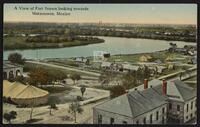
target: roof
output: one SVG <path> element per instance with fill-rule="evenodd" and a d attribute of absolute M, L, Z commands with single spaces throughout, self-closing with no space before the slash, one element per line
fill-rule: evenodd
<path fill-rule="evenodd" d="M 17 99 L 28 99 L 42 97 L 47 95 L 50 94 L 46 91 L 31 85 L 25 85 L 21 83 L 17 82 L 12 83 L 5 80 L 3 83 L 3 96 Z"/>
<path fill-rule="evenodd" d="M 197 95 L 196 93 L 196 89 L 193 88 L 188 86 L 188 85 L 183 82 L 179 80 L 175 80 L 173 81 L 167 81 L 167 91 L 168 99 L 172 99 L 178 101 L 185 102 L 190 99 L 196 96 Z M 152 88 L 156 90 L 156 91 L 162 95 L 162 81 L 157 79 L 155 79 L 148 82 L 148 87 L 149 89 L 152 85 Z M 144 88 L 143 84 L 139 86 L 134 88 L 129 90 L 130 91 L 134 91 L 137 87 L 137 90 L 143 91 L 144 89 Z"/>
<path fill-rule="evenodd" d="M 166 100 L 167 98 L 164 96 L 160 96 L 155 90 L 151 89 L 148 89 L 144 91 L 132 91 L 128 93 L 118 97 L 112 100 L 108 101 L 107 102 L 96 106 L 95 108 L 98 109 L 123 115 L 129 117 L 133 118 L 145 113 L 146 112 L 150 111 L 148 110 L 152 110 L 157 107 L 158 107 L 167 103 Z"/>
<path fill-rule="evenodd" d="M 123 65 L 123 69 L 132 70 L 138 70 L 139 68 L 139 66 L 136 66 L 128 64 L 123 64 L 122 67 Z"/>
<path fill-rule="evenodd" d="M 129 93 L 125 94 L 106 102 L 96 106 L 93 108 L 115 113 L 129 117 L 133 118 L 143 114 L 158 107 L 167 103 L 167 100 L 171 100 L 185 102 L 192 98 L 196 97 L 196 89 L 194 89 L 188 86 L 183 82 L 179 80 L 172 81 L 168 81 L 167 84 L 167 96 L 163 95 L 162 92 L 162 81 L 158 80 L 159 79 L 155 79 L 149 82 L 148 83 L 148 89 L 144 89 L 144 85 L 137 86 L 137 90 L 133 89 L 129 90 Z"/>
<path fill-rule="evenodd" d="M 3 96 L 7 95 L 6 94 L 10 89 L 12 85 L 11 82 L 10 82 L 7 80 L 3 80 Z"/>
<path fill-rule="evenodd" d="M 101 66 L 104 67 L 110 67 L 112 63 L 108 62 L 102 62 Z"/>
<path fill-rule="evenodd" d="M 80 57 L 75 58 L 75 61 L 78 62 L 85 62 L 83 63 L 87 62 L 88 59 L 86 58 Z"/>
<path fill-rule="evenodd" d="M 22 67 L 23 66 L 18 64 L 12 63 L 9 61 L 3 61 L 3 69 L 14 68 Z"/>

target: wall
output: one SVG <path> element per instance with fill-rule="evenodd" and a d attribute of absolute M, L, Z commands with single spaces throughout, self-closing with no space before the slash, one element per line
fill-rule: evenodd
<path fill-rule="evenodd" d="M 197 109 L 196 104 L 196 100 L 197 98 L 196 97 L 188 101 L 184 104 L 184 122 L 186 122 L 196 117 L 196 113 Z M 193 107 L 191 110 L 191 102 L 193 102 Z M 188 113 L 187 110 L 187 103 L 188 105 Z M 190 116 L 192 113 L 192 117 Z"/>
<path fill-rule="evenodd" d="M 183 102 L 168 100 L 170 101 L 168 102 L 172 104 L 172 109 L 169 109 L 169 104 L 168 105 L 168 118 L 169 122 L 168 120 L 169 123 L 174 123 L 175 121 L 174 120 L 180 120 L 180 123 L 183 123 L 184 109 L 184 103 Z M 180 111 L 177 111 L 177 105 L 180 105 Z M 172 120 L 173 119 L 173 122 Z"/>
<path fill-rule="evenodd" d="M 122 115 L 109 112 L 94 108 L 93 111 L 93 122 L 94 124 L 98 124 L 98 114 L 101 114 L 102 116 L 102 123 L 105 124 L 110 124 L 110 118 L 114 118 L 115 121 L 114 124 L 123 124 L 123 121 L 126 121 L 128 125 L 129 124 L 136 124 L 136 121 L 139 120 L 139 124 L 143 124 L 143 118 L 146 117 L 146 124 L 150 124 L 150 115 L 153 114 L 152 120 L 152 124 L 162 124 L 162 116 L 164 116 L 164 123 L 166 123 L 167 104 L 163 105 L 151 111 L 141 115 L 133 119 L 133 118 L 125 116 Z M 158 118 L 160 119 L 156 120 L 156 112 L 159 111 L 159 115 Z M 165 112 L 163 115 L 162 110 L 163 106 L 165 108 Z"/>
<path fill-rule="evenodd" d="M 101 110 L 95 108 L 94 110 L 93 108 L 93 122 L 94 124 L 98 124 L 98 114 L 101 115 L 102 115 L 102 124 L 110 124 L 110 118 L 114 118 L 114 122 L 115 120 L 114 124 L 123 124 L 123 121 L 125 121 L 129 124 L 133 124 L 133 121 L 131 117 L 124 116 L 117 114 Z"/>
<path fill-rule="evenodd" d="M 150 116 L 152 113 L 152 124 L 162 124 L 162 117 L 164 117 L 164 123 L 166 123 L 167 108 L 167 102 L 166 104 L 159 107 L 151 111 L 139 116 L 134 119 L 134 124 L 136 124 L 137 120 L 139 120 L 139 124 L 144 124 L 143 121 L 144 117 L 146 117 L 146 124 L 150 124 Z M 157 121 L 156 119 L 156 114 L 157 110 L 159 112 L 158 119 Z M 162 108 L 165 108 L 164 115 L 162 112 Z"/>

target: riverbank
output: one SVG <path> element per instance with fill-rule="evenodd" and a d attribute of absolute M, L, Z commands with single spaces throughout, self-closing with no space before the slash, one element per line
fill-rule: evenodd
<path fill-rule="evenodd" d="M 4 43 L 4 50 L 8 50 L 25 49 L 41 49 L 58 48 L 69 47 L 80 46 L 87 45 L 91 44 L 104 43 L 104 40 L 103 39 L 99 39 L 99 38 L 88 41 L 84 41 L 76 40 L 68 42 L 51 43 L 47 42 L 36 43 L 34 42 L 26 42 L 26 37 L 4 37 L 3 41 Z"/>

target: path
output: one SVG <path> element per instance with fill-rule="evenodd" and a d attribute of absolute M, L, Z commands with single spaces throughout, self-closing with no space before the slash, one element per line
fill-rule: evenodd
<path fill-rule="evenodd" d="M 36 64 L 43 65 L 51 67 L 63 69 L 67 70 L 74 71 L 87 74 L 95 76 L 100 76 L 100 74 L 99 73 L 91 72 L 87 71 L 74 68 L 66 67 L 52 64 L 42 62 L 34 61 L 26 61 L 27 63 L 31 63 Z"/>

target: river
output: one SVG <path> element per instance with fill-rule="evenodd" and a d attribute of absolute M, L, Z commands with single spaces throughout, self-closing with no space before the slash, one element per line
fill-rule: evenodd
<path fill-rule="evenodd" d="M 4 51 L 3 56 L 3 60 L 7 60 L 9 54 L 15 52 L 22 54 L 24 58 L 29 59 L 35 59 L 54 58 L 62 58 L 79 57 L 83 56 L 84 57 L 89 56 L 93 56 L 93 52 L 96 51 L 103 51 L 111 53 L 111 55 L 118 54 L 131 54 L 142 53 L 158 51 L 167 49 L 170 47 L 169 43 L 171 42 L 176 43 L 178 47 L 182 47 L 185 45 L 196 45 L 196 43 L 192 43 L 179 41 L 167 41 L 163 40 L 143 39 L 130 38 L 112 37 L 102 37 L 102 36 L 98 38 L 100 38 L 105 40 L 105 42 L 103 43 L 94 44 L 82 46 L 70 47 L 61 48 L 47 49 L 37 49 L 31 50 L 33 49 L 21 50 L 12 50 Z"/>

